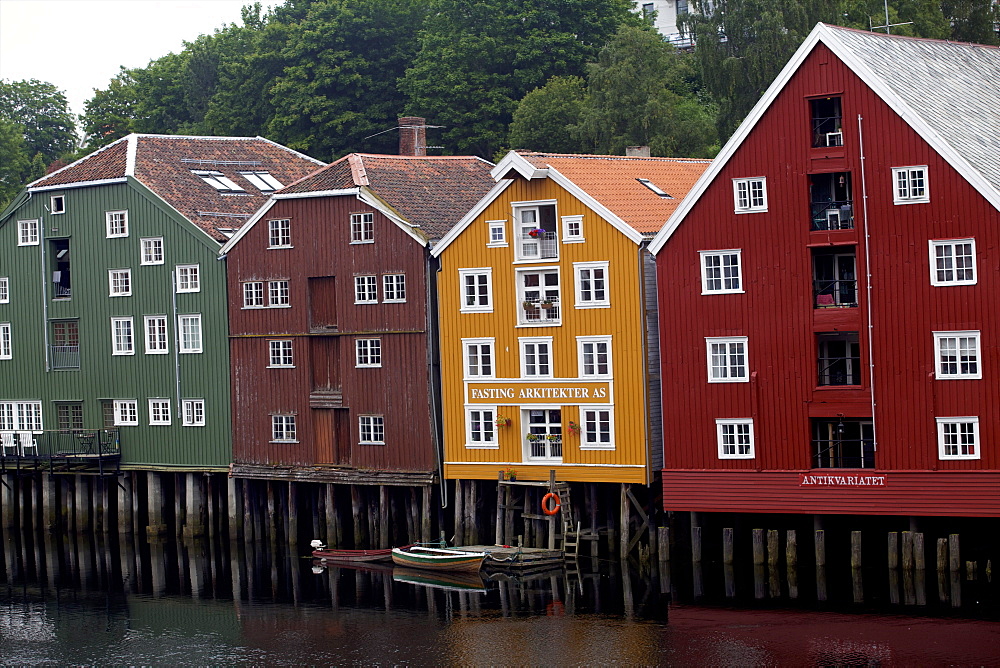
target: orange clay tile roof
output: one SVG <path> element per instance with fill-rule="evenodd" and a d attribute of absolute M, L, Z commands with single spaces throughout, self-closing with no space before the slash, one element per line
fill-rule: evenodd
<path fill-rule="evenodd" d="M 559 154 L 518 151 L 521 156 L 537 168 L 553 168 L 642 234 L 648 236 L 654 235 L 666 221 L 712 161 L 704 159 Z M 636 179 L 646 179 L 671 197 L 662 197 Z"/>
<path fill-rule="evenodd" d="M 430 239 L 439 239 L 459 221 L 496 183 L 490 175 L 492 164 L 478 157 L 458 156 L 405 156 L 355 153 L 344 157 L 302 180 L 283 189 L 281 193 L 303 193 L 342 189 L 364 186 L 393 208 L 409 223 L 418 226 Z"/>
<path fill-rule="evenodd" d="M 28 188 L 45 188 L 133 176 L 214 239 L 223 243 L 227 237 L 222 231 L 237 229 L 268 200 L 273 191 L 261 191 L 238 173 L 244 171 L 266 171 L 282 184 L 289 184 L 304 177 L 324 164 L 269 140 L 259 137 L 203 137 L 136 134 L 128 136 L 68 166 L 30 184 Z M 223 194 L 191 171 L 202 170 L 219 172 L 244 189 L 241 193 Z M 129 144 L 134 144 L 134 165 L 128 165 Z"/>

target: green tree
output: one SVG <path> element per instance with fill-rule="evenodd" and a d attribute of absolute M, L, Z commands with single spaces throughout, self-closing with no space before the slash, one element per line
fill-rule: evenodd
<path fill-rule="evenodd" d="M 1000 6 L 992 0 L 942 0 L 941 5 L 944 15 L 950 20 L 951 28 L 951 39 L 961 41 L 992 45 L 1000 45 Z"/>
<path fill-rule="evenodd" d="M 864 30 L 868 30 L 876 26 L 890 25 L 889 31 L 893 34 L 943 39 L 949 36 L 950 26 L 941 9 L 941 3 L 937 0 L 895 0 L 887 5 L 883 0 L 841 0 L 837 24 Z M 876 32 L 884 32 L 884 28 L 880 28 Z"/>
<path fill-rule="evenodd" d="M 84 112 L 80 119 L 86 137 L 84 152 L 90 152 L 124 137 L 132 132 L 138 102 L 134 85 L 129 72 L 122 67 L 121 73 L 110 81 L 107 90 L 94 90 L 94 96 L 85 103 Z"/>
<path fill-rule="evenodd" d="M 0 116 L 0 212 L 4 209 L 25 183 L 25 178 L 28 166 L 28 161 L 24 148 L 24 127 Z"/>
<path fill-rule="evenodd" d="M 47 164 L 64 155 L 72 153 L 76 147 L 75 124 L 64 94 L 50 83 L 33 79 L 10 82 L 0 79 L 0 117 L 23 128 L 23 151 L 28 157 L 40 153 Z"/>
<path fill-rule="evenodd" d="M 552 77 L 545 85 L 530 92 L 521 100 L 513 114 L 510 132 L 509 143 L 512 148 L 563 153 L 574 153 L 582 150 L 580 141 L 569 129 L 579 123 L 586 94 L 586 87 L 583 79 L 576 76 Z"/>

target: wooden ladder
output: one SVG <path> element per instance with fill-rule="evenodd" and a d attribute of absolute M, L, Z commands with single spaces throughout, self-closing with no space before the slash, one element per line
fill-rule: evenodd
<path fill-rule="evenodd" d="M 581 523 L 575 520 L 572 504 L 570 487 L 568 483 L 558 481 L 555 485 L 555 490 L 560 500 L 563 536 L 563 550 L 565 558 L 576 562 L 578 557 Z"/>

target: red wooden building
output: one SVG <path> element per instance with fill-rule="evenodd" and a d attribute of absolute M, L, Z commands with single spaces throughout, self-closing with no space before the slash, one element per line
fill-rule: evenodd
<path fill-rule="evenodd" d="M 664 423 L 664 506 L 666 510 L 931 516 L 1000 516 L 1000 271 L 1000 48 L 861 32 L 821 24 L 817 26 L 650 246 L 657 255 Z"/>

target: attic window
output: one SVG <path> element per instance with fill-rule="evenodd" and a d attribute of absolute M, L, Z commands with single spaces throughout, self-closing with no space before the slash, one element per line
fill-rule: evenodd
<path fill-rule="evenodd" d="M 220 172 L 212 170 L 191 170 L 193 174 L 199 177 L 204 181 L 216 189 L 220 193 L 226 194 L 229 193 L 243 193 L 246 191 Z"/>
<path fill-rule="evenodd" d="M 650 189 L 650 190 L 661 198 L 674 199 L 673 197 L 651 182 L 650 180 L 642 178 L 637 178 L 636 180 L 643 185 Z"/>
<path fill-rule="evenodd" d="M 253 185 L 263 192 L 271 192 L 282 188 L 283 184 L 280 182 L 268 172 L 264 171 L 247 171 L 238 173 L 249 181 Z"/>

